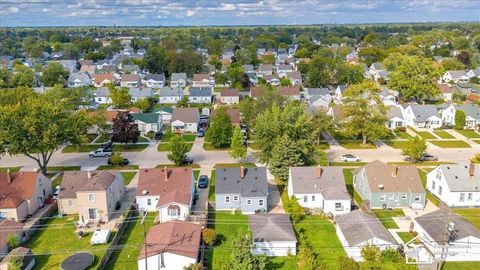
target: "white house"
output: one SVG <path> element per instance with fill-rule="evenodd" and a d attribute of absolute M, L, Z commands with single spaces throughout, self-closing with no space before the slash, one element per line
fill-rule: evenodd
<path fill-rule="evenodd" d="M 190 104 L 191 103 L 202 103 L 200 104 L 207 103 L 212 103 L 213 87 L 210 86 L 198 87 L 193 86 L 195 87 L 190 87 L 190 91 L 189 89 L 190 94 L 188 98 Z"/>
<path fill-rule="evenodd" d="M 136 200 L 138 205 L 138 209 L 150 212 L 154 212 L 158 211 L 158 220 L 160 223 L 167 222 L 171 220 L 184 220 L 190 215 L 190 211 L 193 201 L 193 196 L 195 188 L 194 183 L 194 177 L 191 168 L 157 168 L 141 169 L 139 172 L 139 178 L 137 186 Z"/>
<path fill-rule="evenodd" d="M 450 71 L 446 71 L 442 77 L 443 82 L 448 82 L 452 81 L 457 84 L 458 83 L 468 83 L 470 78 L 464 70 L 448 70 Z"/>
<path fill-rule="evenodd" d="M 104 87 L 100 87 L 95 90 L 95 95 L 94 93 L 95 98 L 95 102 L 99 103 L 100 104 L 105 104 L 112 103 L 112 101 L 110 97 L 108 88 Z"/>
<path fill-rule="evenodd" d="M 141 88 L 135 87 L 130 87 L 128 90 L 131 97 L 131 101 L 132 103 L 137 101 L 141 99 L 146 99 L 150 97 L 153 97 L 154 94 L 152 89 L 148 87 Z"/>
<path fill-rule="evenodd" d="M 480 68 L 475 68 L 477 69 L 472 69 L 467 72 L 467 75 L 470 79 L 475 77 L 479 79 L 480 79 Z"/>
<path fill-rule="evenodd" d="M 387 89 L 383 89 L 385 90 L 380 93 L 380 97 L 384 105 L 389 106 L 393 106 L 397 105 L 398 96 L 398 92 L 389 90 Z"/>
<path fill-rule="evenodd" d="M 466 163 L 460 164 L 452 164 L 440 165 L 427 174 L 427 181 L 426 188 L 433 194 L 450 207 L 480 207 L 480 191 L 478 188 L 480 185 L 480 164 Z"/>
<path fill-rule="evenodd" d="M 161 107 L 154 110 L 154 112 L 160 114 L 160 116 L 162 120 L 162 122 L 166 123 L 170 123 L 172 118 L 173 112 L 173 108 L 172 108 L 168 106 L 164 106 L 166 107 Z"/>
<path fill-rule="evenodd" d="M 147 270 L 145 264 L 146 258 L 148 270 L 183 270 L 187 267 L 198 262 L 202 228 L 200 225 L 181 221 L 170 221 L 170 222 L 158 224 L 151 227 L 146 237 L 147 247 L 140 247 L 140 254 L 137 260 L 138 266 L 138 270 Z"/>
<path fill-rule="evenodd" d="M 464 128 L 469 129 L 476 129 L 480 123 L 480 107 L 476 104 L 465 104 L 457 105 L 451 104 L 446 108 L 441 111 L 442 117 L 442 121 L 446 124 L 451 126 L 455 125 L 455 116 L 458 111 L 462 111 L 466 114 L 465 124 Z"/>
<path fill-rule="evenodd" d="M 200 121 L 200 116 L 197 108 L 174 108 L 173 110 L 171 124 L 172 132 L 183 133 L 188 132 L 192 133 L 196 133 L 198 129 L 199 119 Z"/>
<path fill-rule="evenodd" d="M 183 97 L 183 90 L 180 88 L 176 87 L 176 88 L 167 87 L 163 87 L 158 90 L 159 102 L 157 103 L 164 104 L 175 104 L 179 102 Z"/>
<path fill-rule="evenodd" d="M 357 210 L 335 218 L 337 236 L 348 256 L 356 261 L 364 261 L 361 252 L 362 248 L 366 246 L 377 246 L 380 250 L 384 250 L 390 248 L 396 249 L 398 246 L 396 242 L 378 219 L 372 214 L 365 213 L 359 210 Z"/>
<path fill-rule="evenodd" d="M 146 134 L 150 132 L 157 132 L 161 129 L 162 123 L 162 119 L 160 114 L 156 113 L 132 113 L 132 118 L 137 125 L 139 130 L 142 134 Z"/>
<path fill-rule="evenodd" d="M 256 215 L 249 215 L 248 219 L 249 221 L 249 230 L 251 231 L 253 240 L 252 252 L 254 255 L 281 256 L 296 255 L 297 240 L 289 216 L 286 214 L 260 214 Z"/>
<path fill-rule="evenodd" d="M 403 127 L 405 127 L 405 122 L 403 117 L 402 110 L 400 106 L 392 106 L 388 108 L 387 115 L 387 127 L 390 129 L 395 129 Z"/>
<path fill-rule="evenodd" d="M 324 212 L 335 216 L 347 213 L 351 211 L 351 198 L 346 188 L 344 180 L 343 170 L 338 167 L 291 167 L 289 170 L 289 176 L 287 190 L 289 197 L 295 197 L 301 206 L 311 209 L 318 209 Z"/>
<path fill-rule="evenodd" d="M 328 88 L 307 88 L 305 92 L 305 97 L 306 101 L 309 106 L 309 107 L 320 108 L 328 108 L 333 99 Z"/>
<path fill-rule="evenodd" d="M 433 129 L 442 127 L 442 120 L 440 115 L 437 109 L 434 105 L 427 105 L 411 104 L 403 110 L 404 119 L 407 125 L 414 128 L 424 128 Z"/>
<path fill-rule="evenodd" d="M 185 73 L 172 73 L 170 81 L 170 85 L 172 88 L 179 87 L 181 88 L 186 87 L 187 83 L 187 74 Z"/>
<path fill-rule="evenodd" d="M 91 86 L 92 84 L 92 82 L 90 76 L 86 73 L 71 73 L 69 76 L 67 83 L 68 87 L 72 88 L 75 87 Z"/>
<path fill-rule="evenodd" d="M 192 85 L 195 87 L 212 87 L 215 85 L 215 81 L 213 77 L 209 74 L 194 74 L 192 82 Z"/>
<path fill-rule="evenodd" d="M 145 86 L 152 88 L 160 88 L 164 86 L 166 80 L 164 74 L 148 74 L 142 81 Z"/>
<path fill-rule="evenodd" d="M 239 102 L 239 91 L 236 89 L 224 89 L 226 90 L 222 90 L 220 96 L 220 102 L 224 104 L 230 104 L 228 105 L 234 104 L 238 104 Z"/>
<path fill-rule="evenodd" d="M 122 74 L 120 77 L 120 86 L 123 87 L 140 87 L 141 85 L 141 80 L 138 74 Z"/>

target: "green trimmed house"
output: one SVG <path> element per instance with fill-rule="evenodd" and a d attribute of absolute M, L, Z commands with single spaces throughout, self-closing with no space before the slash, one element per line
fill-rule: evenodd
<path fill-rule="evenodd" d="M 160 114 L 158 113 L 135 113 L 137 114 L 132 114 L 132 118 L 137 125 L 141 133 L 142 134 L 146 134 L 150 132 L 155 132 L 159 131 L 162 125 L 162 118 Z"/>

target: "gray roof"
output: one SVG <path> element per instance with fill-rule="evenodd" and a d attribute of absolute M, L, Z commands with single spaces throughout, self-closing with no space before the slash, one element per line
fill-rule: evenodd
<path fill-rule="evenodd" d="M 435 106 L 436 105 L 428 105 L 412 104 L 410 106 L 416 118 L 416 121 L 424 122 L 425 121 L 430 117 L 432 116 L 436 116 L 440 118 L 440 116 Z"/>
<path fill-rule="evenodd" d="M 129 88 L 129 93 L 132 97 L 139 98 L 144 98 L 153 96 L 153 92 L 152 88 L 142 88 L 133 87 Z"/>
<path fill-rule="evenodd" d="M 190 96 L 199 97 L 211 97 L 212 95 L 212 87 L 191 87 L 190 90 Z"/>
<path fill-rule="evenodd" d="M 466 71 L 462 70 L 448 70 L 450 71 L 446 71 L 450 73 L 451 77 L 453 80 L 458 79 L 460 79 L 462 77 L 467 77 L 467 75 Z"/>
<path fill-rule="evenodd" d="M 184 80 L 186 81 L 187 79 L 187 74 L 185 73 L 172 73 L 171 76 L 171 81 Z"/>
<path fill-rule="evenodd" d="M 380 239 L 393 244 L 396 244 L 396 242 L 378 219 L 372 214 L 368 214 L 358 210 L 336 217 L 336 223 L 339 228 L 344 236 L 349 246 L 356 246 L 369 240 L 373 238 Z"/>
<path fill-rule="evenodd" d="M 292 66 L 290 65 L 278 65 L 277 68 L 278 71 L 286 71 L 293 70 Z"/>
<path fill-rule="evenodd" d="M 387 117 L 388 119 L 397 118 L 403 119 L 403 115 L 401 110 L 400 108 L 395 106 L 390 106 L 387 112 Z"/>
<path fill-rule="evenodd" d="M 374 62 L 376 63 L 372 63 L 370 67 L 372 68 L 372 67 L 377 70 L 379 70 L 383 68 L 382 64 L 378 62 Z"/>
<path fill-rule="evenodd" d="M 308 96 L 312 96 L 329 95 L 330 93 L 330 92 L 328 88 L 308 88 L 307 87 L 306 92 Z"/>
<path fill-rule="evenodd" d="M 249 215 L 249 228 L 252 233 L 254 242 L 263 242 L 286 241 L 296 241 L 296 237 L 290 220 L 288 214 L 260 214 L 258 215 Z"/>
<path fill-rule="evenodd" d="M 460 110 L 464 112 L 466 115 L 475 119 L 480 119 L 480 107 L 476 104 L 463 104 L 461 105 L 456 105 L 455 108 L 456 110 Z"/>
<path fill-rule="evenodd" d="M 150 80 L 159 81 L 165 81 L 165 77 L 164 74 L 148 74 L 145 78 L 146 81 Z"/>
<path fill-rule="evenodd" d="M 290 169 L 293 191 L 294 193 L 303 194 L 316 194 L 321 193 L 326 200 L 333 200 L 337 199 L 342 200 L 346 200 L 350 199 L 344 180 L 343 170 L 339 167 L 291 167 Z M 320 171 L 320 177 L 317 176 L 319 169 Z"/>
<path fill-rule="evenodd" d="M 460 191 L 471 192 L 475 192 L 479 191 L 480 185 L 480 164 L 474 164 L 465 163 L 461 164 L 452 164 L 440 165 L 437 169 L 441 170 L 445 177 L 446 182 L 450 190 L 458 192 Z M 470 176 L 470 165 L 474 166 L 474 172 L 473 176 Z"/>
<path fill-rule="evenodd" d="M 246 65 L 242 65 L 243 71 L 246 73 L 250 73 L 254 72 L 254 68 L 253 65 L 249 64 L 244 64 Z"/>
<path fill-rule="evenodd" d="M 466 237 L 473 236 L 480 239 L 480 232 L 469 222 L 463 218 L 455 214 L 450 215 L 444 210 L 438 210 L 422 216 L 415 219 L 418 224 L 433 238 L 436 243 L 442 245 L 446 243 L 448 239 L 446 228 L 451 220 L 455 224 L 454 231 L 454 239 L 450 240 L 460 240 Z"/>
<path fill-rule="evenodd" d="M 475 68 L 477 69 L 473 69 L 469 70 L 474 74 L 472 75 L 479 77 L 480 75 L 480 68 Z"/>
<path fill-rule="evenodd" d="M 106 87 L 99 87 L 101 88 L 97 88 L 95 94 L 96 97 L 109 97 L 109 89 Z"/>
<path fill-rule="evenodd" d="M 268 186 L 266 168 L 264 167 L 244 167 L 244 178 L 240 178 L 240 168 L 216 168 L 216 187 L 215 194 L 241 194 L 242 197 L 263 197 L 268 195 Z"/>
<path fill-rule="evenodd" d="M 342 94 L 344 93 L 347 88 L 347 85 L 345 84 L 341 84 L 343 85 L 338 85 L 336 89 L 339 89 Z"/>
<path fill-rule="evenodd" d="M 84 84 L 90 84 L 91 82 L 91 80 L 88 74 L 84 73 L 72 73 L 69 75 L 68 82 L 69 83 L 74 83 L 75 80 L 79 80 Z"/>
<path fill-rule="evenodd" d="M 159 89 L 158 94 L 159 96 L 164 97 L 182 97 L 183 95 L 183 90 L 180 88 L 163 87 Z"/>

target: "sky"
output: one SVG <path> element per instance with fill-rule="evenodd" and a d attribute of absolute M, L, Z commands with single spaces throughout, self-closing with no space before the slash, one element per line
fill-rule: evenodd
<path fill-rule="evenodd" d="M 264 0 L 260 1 L 246 0 L 226 0 L 222 1 L 208 0 L 197 1 L 189 0 L 82 0 L 78 1 L 70 0 L 0 0 L 0 27 L 11 26 L 88 26 L 92 25 L 143 26 L 224 25 L 265 25 L 326 24 L 422 22 L 480 21 L 480 0 Z"/>

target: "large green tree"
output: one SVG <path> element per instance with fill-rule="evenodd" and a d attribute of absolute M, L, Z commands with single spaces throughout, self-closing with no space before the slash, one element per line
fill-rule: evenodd
<path fill-rule="evenodd" d="M 239 160 L 244 159 L 247 155 L 247 148 L 244 144 L 243 141 L 243 136 L 241 130 L 239 126 L 236 126 L 234 129 L 230 147 L 231 147 L 230 154 L 231 157 Z"/>
<path fill-rule="evenodd" d="M 48 87 L 54 86 L 55 84 L 59 84 L 64 85 L 66 82 L 69 75 L 69 71 L 66 70 L 60 63 L 56 62 L 51 62 L 49 63 L 48 63 L 44 70 L 42 75 L 41 80 L 44 85 Z"/>
<path fill-rule="evenodd" d="M 216 148 L 220 148 L 229 146 L 231 142 L 233 130 L 230 117 L 227 112 L 225 107 L 219 107 L 216 111 L 214 116 L 212 118 L 210 126 L 207 130 L 206 139 Z"/>
<path fill-rule="evenodd" d="M 267 269 L 265 256 L 261 256 L 253 255 L 251 251 L 253 243 L 251 235 L 244 235 L 238 234 L 231 242 L 230 256 L 226 262 L 224 269 L 237 270 L 265 270 Z"/>
<path fill-rule="evenodd" d="M 309 87 L 320 87 L 324 86 L 328 84 L 332 84 L 333 80 L 335 65 L 336 64 L 334 60 L 330 58 L 318 56 L 312 58 L 309 64 L 307 76 L 307 83 Z"/>
<path fill-rule="evenodd" d="M 32 87 L 34 83 L 34 76 L 35 78 L 34 72 L 32 69 L 22 64 L 15 66 L 13 75 L 11 79 L 12 86 L 14 87 L 23 86 Z"/>
<path fill-rule="evenodd" d="M 367 81 L 359 84 L 349 86 L 345 92 L 344 97 L 344 101 L 342 105 L 345 120 L 343 124 L 343 130 L 346 135 L 354 138 L 361 137 L 363 145 L 366 145 L 368 141 L 369 143 L 387 136 L 389 132 L 385 125 L 387 119 L 386 116 L 387 109 L 380 98 L 378 86 L 372 82 Z"/>
<path fill-rule="evenodd" d="M 356 84 L 362 82 L 364 79 L 364 68 L 360 65 L 354 65 L 346 63 L 342 63 L 337 66 L 337 68 L 335 74 L 335 79 L 338 84 L 349 84 L 347 85 Z"/>
<path fill-rule="evenodd" d="M 169 160 L 175 163 L 175 165 L 179 166 L 183 164 L 185 160 L 186 156 L 186 155 L 189 151 L 189 147 L 184 141 L 181 137 L 180 135 L 174 135 L 171 139 L 169 145 L 170 151 L 167 156 Z"/>
<path fill-rule="evenodd" d="M 117 88 L 113 86 L 109 86 L 109 97 L 110 97 L 115 108 L 119 108 L 124 109 L 129 107 L 131 103 L 131 96 L 129 92 L 128 88 L 125 87 Z"/>
<path fill-rule="evenodd" d="M 402 149 L 402 153 L 407 156 L 414 162 L 416 162 L 420 160 L 422 156 L 425 152 L 427 148 L 427 143 L 425 139 L 419 136 L 414 136 L 416 137 L 409 138 L 405 147 L 405 148 Z"/>
<path fill-rule="evenodd" d="M 166 69 L 167 63 L 165 51 L 162 47 L 157 46 L 153 46 L 148 48 L 141 63 L 142 68 L 143 68 L 147 70 L 151 73 L 164 73 Z"/>

